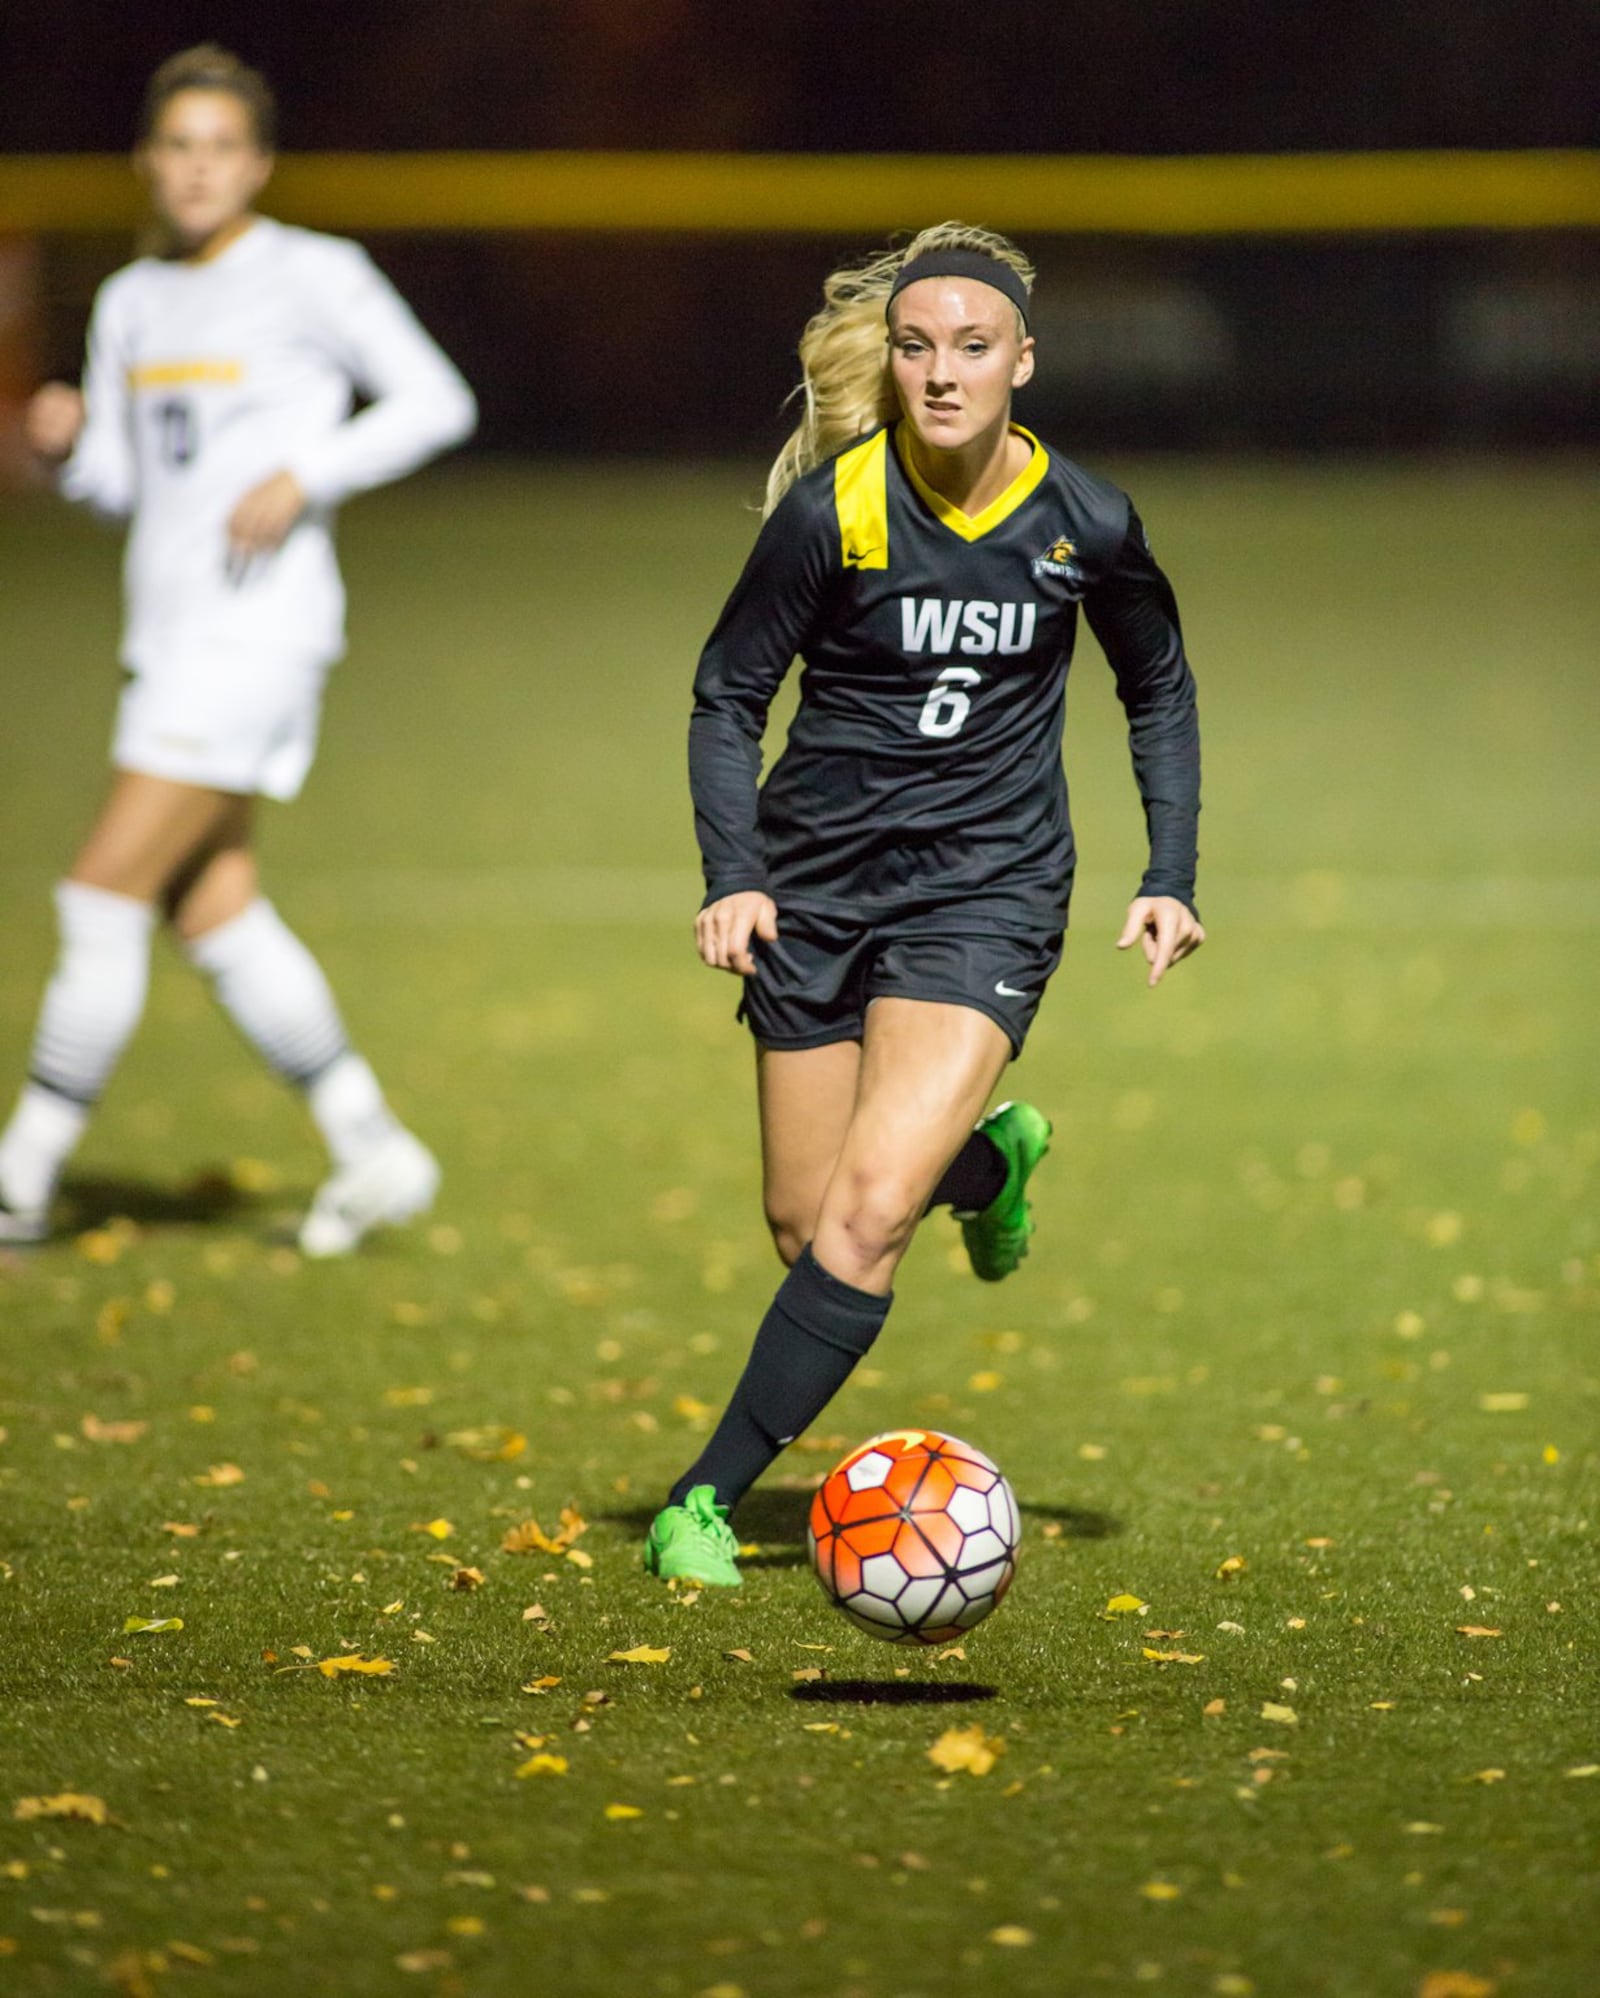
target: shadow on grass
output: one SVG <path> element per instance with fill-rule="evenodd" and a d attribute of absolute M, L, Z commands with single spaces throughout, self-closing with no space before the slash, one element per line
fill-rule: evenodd
<path fill-rule="evenodd" d="M 146 1228 L 214 1223 L 258 1208 L 258 1198 L 240 1189 L 227 1175 L 219 1171 L 198 1174 L 182 1186 L 166 1186 L 130 1177 L 104 1176 L 69 1176 L 62 1189 L 66 1226 L 71 1233 L 99 1226 L 116 1217 L 124 1217 Z"/>
<path fill-rule="evenodd" d="M 1027 1517 L 1057 1522 L 1062 1528 L 1061 1537 L 1071 1540 L 1097 1540 L 1118 1536 L 1123 1530 L 1123 1523 L 1113 1515 L 1070 1507 L 1021 1500 L 1018 1509 Z"/>
<path fill-rule="evenodd" d="M 800 1684 L 792 1688 L 789 1697 L 798 1702 L 865 1705 L 956 1705 L 983 1702 L 998 1697 L 996 1687 L 959 1681 L 881 1681 L 866 1679 L 840 1679 Z"/>

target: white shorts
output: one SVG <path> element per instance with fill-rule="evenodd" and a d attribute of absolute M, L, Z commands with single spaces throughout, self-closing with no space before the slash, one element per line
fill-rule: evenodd
<path fill-rule="evenodd" d="M 326 662 L 225 650 L 204 656 L 192 653 L 165 660 L 156 669 L 132 671 L 123 691 L 116 716 L 111 759 L 115 767 L 229 792 L 261 795 L 284 801 L 297 797 L 315 757 Z"/>

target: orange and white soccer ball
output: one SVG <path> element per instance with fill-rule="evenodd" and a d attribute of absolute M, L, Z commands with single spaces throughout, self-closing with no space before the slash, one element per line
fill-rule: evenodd
<path fill-rule="evenodd" d="M 969 1444 L 932 1430 L 910 1429 L 874 1437 L 845 1456 L 814 1495 L 807 1539 L 813 1566 L 823 1590 L 855 1625 L 873 1635 L 892 1642 L 934 1644 L 955 1640 L 986 1618 L 1004 1598 L 1014 1576 L 1021 1527 L 1016 1502 L 1007 1480 L 989 1457 Z"/>

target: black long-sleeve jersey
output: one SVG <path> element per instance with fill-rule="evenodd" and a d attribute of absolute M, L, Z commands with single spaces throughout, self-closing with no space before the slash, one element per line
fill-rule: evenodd
<path fill-rule="evenodd" d="M 1059 930 L 1065 923 L 1076 859 L 1061 755 L 1065 686 L 1081 603 L 1115 673 L 1149 832 L 1150 862 L 1139 892 L 1194 902 L 1200 744 L 1194 690 L 1174 600 L 1127 495 L 1039 444 L 1019 478 L 981 514 L 969 517 L 925 484 L 883 428 L 799 480 L 766 522 L 699 663 L 690 733 L 690 778 L 709 901 L 742 890 L 764 890 L 785 906 L 858 922 L 919 920 L 961 902 L 968 927 Z M 803 661 L 800 700 L 783 752 L 758 792 L 763 731 L 770 703 L 797 653 Z"/>

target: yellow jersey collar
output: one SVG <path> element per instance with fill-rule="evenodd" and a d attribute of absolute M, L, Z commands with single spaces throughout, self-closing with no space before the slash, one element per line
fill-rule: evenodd
<path fill-rule="evenodd" d="M 970 515 L 933 489 L 919 474 L 908 451 L 900 449 L 900 424 L 895 427 L 896 455 L 911 485 L 936 517 L 945 526 L 968 542 L 976 541 L 1010 517 L 1033 493 L 1049 469 L 1048 453 L 1035 435 L 1019 424 L 1011 423 L 1008 430 L 1028 441 L 1033 453 L 1025 466 L 1000 495 L 977 515 Z"/>

